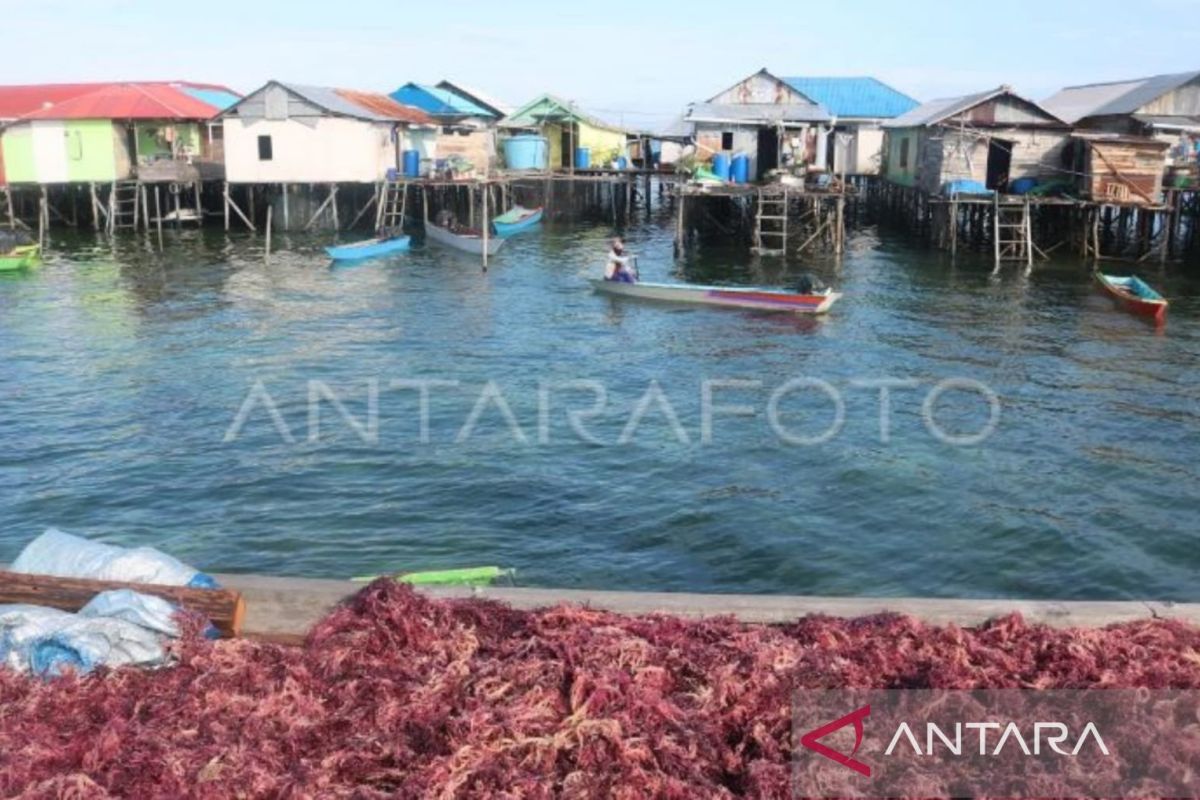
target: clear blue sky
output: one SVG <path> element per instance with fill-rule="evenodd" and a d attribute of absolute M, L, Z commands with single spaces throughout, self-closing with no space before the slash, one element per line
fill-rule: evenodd
<path fill-rule="evenodd" d="M 508 0 L 413 3 L 409 0 L 169 1 L 119 0 L 0 0 L 6 31 L 0 83 L 179 78 L 222 83 L 246 92 L 270 79 L 388 91 L 407 81 L 459 80 L 517 106 L 544 90 L 557 93 L 618 122 L 638 126 L 674 117 L 690 101 L 704 99 L 763 66 L 780 75 L 874 75 L 921 100 L 981 90 L 1007 83 L 1038 100 L 1062 85 L 1200 68 L 1200 0 L 1091 0 L 1011 0 L 1002 3 L 853 0 L 839 2 L 611 2 L 586 4 Z"/>

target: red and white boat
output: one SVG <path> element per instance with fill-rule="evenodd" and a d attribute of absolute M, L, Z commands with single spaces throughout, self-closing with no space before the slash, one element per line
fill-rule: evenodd
<path fill-rule="evenodd" d="M 1164 322 L 1169 302 L 1159 293 L 1139 278 L 1135 276 L 1124 277 L 1108 275 L 1098 272 L 1094 274 L 1102 290 L 1124 308 L 1134 314 L 1150 318 L 1160 325 Z"/>

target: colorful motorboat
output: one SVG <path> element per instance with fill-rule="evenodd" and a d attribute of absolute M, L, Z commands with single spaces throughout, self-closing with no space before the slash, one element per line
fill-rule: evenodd
<path fill-rule="evenodd" d="M 796 293 L 767 288 L 733 287 L 638 282 L 630 283 L 600 279 L 591 279 L 595 291 L 613 295 L 669 302 L 687 303 L 805 314 L 824 314 L 842 295 L 829 290 L 812 293 Z"/>
<path fill-rule="evenodd" d="M 439 244 L 470 253 L 482 255 L 484 251 L 484 239 L 481 231 L 461 231 L 453 232 L 427 221 L 425 225 L 425 233 L 428 240 Z M 488 256 L 494 255 L 504 243 L 504 239 L 497 237 L 488 237 L 486 244 Z"/>
<path fill-rule="evenodd" d="M 14 271 L 26 269 L 34 265 L 40 254 L 40 245 L 35 243 L 15 247 L 6 253 L 0 254 L 0 271 Z"/>
<path fill-rule="evenodd" d="M 516 206 L 507 212 L 494 218 L 493 224 L 498 236 L 503 238 L 511 236 L 534 227 L 541 221 L 543 214 L 543 208 L 526 209 L 520 206 Z"/>
<path fill-rule="evenodd" d="M 336 261 L 354 261 L 377 257 L 397 252 L 408 250 L 410 245 L 410 237 L 402 235 L 375 238 L 344 245 L 329 247 L 325 249 L 330 258 Z"/>
<path fill-rule="evenodd" d="M 1168 302 L 1160 293 L 1136 276 L 1121 277 L 1096 272 L 1095 277 L 1102 290 L 1124 308 L 1134 314 L 1150 318 L 1160 324 L 1164 322 L 1168 306 Z"/>

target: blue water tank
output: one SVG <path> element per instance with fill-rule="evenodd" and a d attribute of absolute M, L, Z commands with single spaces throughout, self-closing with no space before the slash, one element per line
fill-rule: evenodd
<path fill-rule="evenodd" d="M 584 147 L 577 147 L 575 151 L 575 169 L 586 169 L 590 168 L 590 148 Z"/>
<path fill-rule="evenodd" d="M 419 177 L 420 173 L 420 151 L 411 149 L 403 151 L 403 171 L 405 176 L 411 178 Z"/>
<path fill-rule="evenodd" d="M 719 178 L 726 181 L 730 180 L 731 171 L 730 155 L 724 152 L 718 152 L 713 156 L 712 169 L 713 173 Z"/>
<path fill-rule="evenodd" d="M 548 148 L 548 140 L 541 136 L 530 134 L 524 134 L 510 137 L 504 141 L 504 156 L 507 167 L 511 170 L 543 170 L 547 168 Z"/>
<path fill-rule="evenodd" d="M 732 157 L 731 172 L 731 177 L 734 182 L 739 183 L 748 183 L 750 179 L 750 163 L 749 156 L 744 153 L 737 153 Z"/>
<path fill-rule="evenodd" d="M 617 169 L 623 170 L 628 168 L 628 161 L 626 157 L 622 155 L 617 158 Z"/>

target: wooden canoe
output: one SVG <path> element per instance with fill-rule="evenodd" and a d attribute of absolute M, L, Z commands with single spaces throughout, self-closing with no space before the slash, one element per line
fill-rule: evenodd
<path fill-rule="evenodd" d="M 541 221 L 543 214 L 543 208 L 528 209 L 518 206 L 492 220 L 498 236 L 503 237 L 511 236 L 533 227 Z"/>
<path fill-rule="evenodd" d="M 688 303 L 804 314 L 824 314 L 841 297 L 840 293 L 799 294 L 773 289 L 746 287 L 726 287 L 683 284 L 639 283 L 626 283 L 592 278 L 591 283 L 596 291 L 613 295 L 669 302 Z"/>
<path fill-rule="evenodd" d="M 16 247 L 4 254 L 0 254 L 0 271 L 15 271 L 25 269 L 33 265 L 36 261 L 40 253 L 40 244 L 30 244 Z"/>
<path fill-rule="evenodd" d="M 482 255 L 484 246 L 482 235 L 473 233 L 469 234 L 455 233 L 435 225 L 427 221 L 425 225 L 425 232 L 427 240 L 472 254 Z M 489 256 L 495 254 L 504 243 L 504 239 L 497 237 L 489 237 L 487 244 L 487 252 Z"/>
<path fill-rule="evenodd" d="M 407 236 L 395 236 L 370 239 L 354 243 L 324 248 L 330 258 L 336 261 L 355 261 L 384 255 L 409 249 L 411 239 Z"/>
<path fill-rule="evenodd" d="M 1096 272 L 1095 276 L 1098 284 L 1104 292 L 1112 298 L 1116 303 L 1135 315 L 1147 317 L 1160 324 L 1164 322 L 1168 306 L 1168 301 L 1162 295 L 1136 276 L 1121 277 Z"/>

